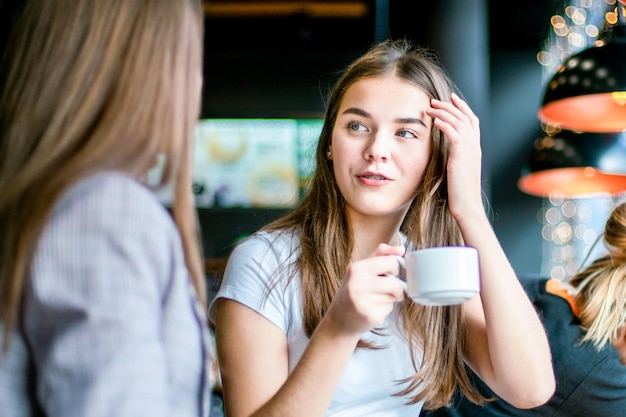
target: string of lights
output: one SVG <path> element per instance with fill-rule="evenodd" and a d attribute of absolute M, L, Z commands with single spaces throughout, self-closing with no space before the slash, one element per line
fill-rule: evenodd
<path fill-rule="evenodd" d="M 572 0 L 565 2 L 562 14 L 555 14 L 550 19 L 547 34 L 541 49 L 537 54 L 537 61 L 542 65 L 544 82 L 546 82 L 554 75 L 560 64 L 570 56 L 596 43 L 600 34 L 609 27 L 617 23 L 618 19 L 618 0 Z"/>
<path fill-rule="evenodd" d="M 567 198 L 555 191 L 547 198 L 543 198 L 543 207 L 537 212 L 537 219 L 542 225 L 542 256 L 541 275 L 562 280 L 568 280 L 590 261 L 606 251 L 600 239 L 606 220 L 615 206 L 626 200 L 626 194 L 599 196 L 580 198 Z M 546 36 L 541 49 L 537 54 L 537 60 L 542 67 L 542 73 L 544 84 L 549 81 L 563 62 L 572 55 L 599 42 L 598 37 L 611 26 L 618 22 L 618 0 L 574 0 L 565 2 L 562 14 L 554 14 L 550 19 Z M 542 124 L 542 129 L 549 134 L 554 134 L 555 127 Z"/>

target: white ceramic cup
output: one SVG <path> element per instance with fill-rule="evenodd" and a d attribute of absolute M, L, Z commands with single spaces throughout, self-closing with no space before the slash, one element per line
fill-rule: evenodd
<path fill-rule="evenodd" d="M 478 253 L 475 248 L 463 246 L 448 246 L 444 247 L 432 247 L 409 252 L 403 257 L 396 257 L 404 270 L 400 272 L 402 282 L 408 296 L 416 302 L 427 306 L 444 306 L 464 303 L 476 295 L 480 290 L 480 279 L 478 259 Z"/>

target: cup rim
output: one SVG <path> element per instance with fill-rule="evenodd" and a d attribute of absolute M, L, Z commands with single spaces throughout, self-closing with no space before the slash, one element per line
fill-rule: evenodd
<path fill-rule="evenodd" d="M 407 254 L 414 252 L 433 251 L 462 251 L 466 250 L 478 252 L 476 248 L 472 246 L 456 245 L 449 245 L 445 246 L 433 246 L 424 248 L 408 250 Z"/>

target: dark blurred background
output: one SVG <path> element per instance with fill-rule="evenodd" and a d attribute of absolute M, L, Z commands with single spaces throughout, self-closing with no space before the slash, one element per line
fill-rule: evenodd
<path fill-rule="evenodd" d="M 262 11 L 251 12 L 246 6 L 259 1 L 208 1 L 206 25 L 205 86 L 202 117 L 323 117 L 324 98 L 340 70 L 374 42 L 389 37 L 406 37 L 423 46 L 433 48 L 481 120 L 484 168 L 484 187 L 494 228 L 516 271 L 521 275 L 539 274 L 541 266 L 541 224 L 536 215 L 542 206 L 542 199 L 524 194 L 518 190 L 516 183 L 539 129 L 537 114 L 543 91 L 542 68 L 535 58 L 547 31 L 550 16 L 563 8 L 563 3 L 549 0 L 530 0 L 522 2 L 504 2 L 480 0 L 407 1 L 403 0 L 328 2 L 270 2 L 277 6 L 274 12 Z M 272 210 L 228 209 L 203 209 L 200 214 L 205 236 L 207 256 L 222 256 L 234 237 L 244 235 L 280 213 Z M 286 13 L 278 7 L 282 3 L 316 4 L 319 8 Z M 319 12 L 329 3 L 346 6 L 331 17 Z M 229 4 L 242 6 L 238 12 L 233 11 Z"/>

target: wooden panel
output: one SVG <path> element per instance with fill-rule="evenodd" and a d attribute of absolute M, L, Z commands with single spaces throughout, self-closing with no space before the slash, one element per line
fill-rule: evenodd
<path fill-rule="evenodd" d="M 223 17 L 227 18 L 240 17 L 248 18 L 251 17 L 287 17 L 295 15 L 307 15 L 311 17 L 322 18 L 361 18 L 365 16 L 369 13 L 369 6 L 366 1 L 293 1 L 289 0 L 279 1 L 240 1 L 226 0 L 218 1 L 213 0 L 204 2 L 205 14 L 209 17 Z"/>

